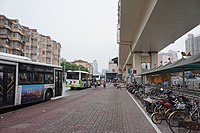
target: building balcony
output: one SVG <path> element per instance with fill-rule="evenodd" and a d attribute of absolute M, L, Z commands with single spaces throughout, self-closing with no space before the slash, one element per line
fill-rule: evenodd
<path fill-rule="evenodd" d="M 11 37 L 11 40 L 17 41 L 21 41 L 21 39 L 17 37 Z"/>
<path fill-rule="evenodd" d="M 6 34 L 0 34 L 0 38 L 6 38 L 10 39 L 11 38 L 10 35 Z"/>
<path fill-rule="evenodd" d="M 48 48 L 52 49 L 52 45 L 50 45 L 49 42 L 46 46 L 46 48 Z"/>
<path fill-rule="evenodd" d="M 40 53 L 37 51 L 32 51 L 32 54 L 37 55 Z"/>
<path fill-rule="evenodd" d="M 22 31 L 22 30 L 14 28 L 12 28 L 12 32 L 16 32 L 24 36 L 23 32 Z"/>
<path fill-rule="evenodd" d="M 39 47 L 39 43 L 32 43 L 31 46 L 34 47 Z"/>
<path fill-rule="evenodd" d="M 13 49 L 12 52 L 12 54 L 23 56 L 25 54 L 21 51 Z"/>
<path fill-rule="evenodd" d="M 53 64 L 54 65 L 59 65 L 58 61 L 54 61 Z"/>
<path fill-rule="evenodd" d="M 10 46 L 9 45 L 4 43 L 0 43 L 0 47 L 6 48 L 10 48 Z"/>
<path fill-rule="evenodd" d="M 25 53 L 30 54 L 31 54 L 32 51 L 30 50 L 25 50 Z"/>
<path fill-rule="evenodd" d="M 25 33 L 27 34 L 26 35 L 29 37 L 31 37 L 32 34 L 31 31 L 29 31 Z"/>
<path fill-rule="evenodd" d="M 58 57 L 55 57 L 52 59 L 58 61 Z"/>
<path fill-rule="evenodd" d="M 27 46 L 30 46 L 31 48 L 31 42 L 25 42 L 26 47 Z"/>
<path fill-rule="evenodd" d="M 50 56 L 46 56 L 46 60 L 51 60 L 52 58 Z"/>
<path fill-rule="evenodd" d="M 37 51 L 32 51 L 33 54 L 39 54 L 39 52 Z"/>
<path fill-rule="evenodd" d="M 45 50 L 51 52 L 53 50 L 51 49 L 47 49 Z"/>
<path fill-rule="evenodd" d="M 5 28 L 11 30 L 13 29 L 8 25 L 0 25 L 0 27 Z"/>
<path fill-rule="evenodd" d="M 22 53 L 23 49 L 20 47 L 12 47 L 13 50 L 21 51 Z"/>
<path fill-rule="evenodd" d="M 60 54 L 57 52 L 53 52 L 54 55 L 57 56 Z"/>
<path fill-rule="evenodd" d="M 47 59 L 48 58 L 51 58 L 53 56 L 50 54 L 46 54 Z"/>
<path fill-rule="evenodd" d="M 11 37 L 10 40 L 12 41 L 16 41 L 20 43 L 21 44 L 25 45 L 26 42 L 23 40 L 19 38 L 15 37 Z"/>
<path fill-rule="evenodd" d="M 46 51 L 46 54 L 52 55 L 52 52 L 50 51 Z"/>

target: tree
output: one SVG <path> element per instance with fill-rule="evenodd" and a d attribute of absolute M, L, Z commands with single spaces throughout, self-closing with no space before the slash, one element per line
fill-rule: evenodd
<path fill-rule="evenodd" d="M 79 65 L 78 68 L 78 70 L 85 71 L 89 72 L 88 69 L 83 66 L 84 65 Z"/>
<path fill-rule="evenodd" d="M 64 71 L 73 70 L 72 71 L 78 70 L 85 71 L 89 72 L 87 68 L 86 68 L 82 65 L 78 65 L 78 66 L 75 64 L 73 64 L 69 62 L 62 62 L 61 65 L 62 66 Z M 66 70 L 64 70 L 64 69 L 65 69 Z"/>

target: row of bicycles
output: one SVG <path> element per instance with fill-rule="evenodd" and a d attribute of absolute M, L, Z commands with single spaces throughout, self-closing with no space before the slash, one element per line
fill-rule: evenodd
<path fill-rule="evenodd" d="M 151 115 L 151 119 L 154 124 L 161 124 L 164 120 L 169 126 L 170 130 L 174 133 L 189 133 L 196 132 L 194 133 L 200 132 L 200 99 L 195 98 L 193 99 L 188 97 L 183 94 L 179 94 L 174 92 L 171 90 L 156 88 L 147 89 L 147 86 L 146 86 L 142 84 L 131 84 L 127 86 L 127 90 L 134 95 L 135 98 L 141 101 L 141 102 L 144 106 L 147 112 Z"/>

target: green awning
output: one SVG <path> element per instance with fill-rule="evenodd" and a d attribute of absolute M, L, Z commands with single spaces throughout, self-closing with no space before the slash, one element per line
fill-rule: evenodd
<path fill-rule="evenodd" d="M 200 70 L 200 54 L 196 54 L 198 55 L 195 55 L 185 59 L 186 58 L 183 58 L 172 63 L 170 62 L 167 64 L 163 66 L 160 66 L 156 68 L 149 70 L 138 75 L 149 75 L 163 73 L 173 73 L 185 71 Z"/>

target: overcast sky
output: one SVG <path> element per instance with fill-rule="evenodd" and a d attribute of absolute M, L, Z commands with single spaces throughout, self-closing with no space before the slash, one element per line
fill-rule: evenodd
<path fill-rule="evenodd" d="M 61 43 L 62 49 L 61 56 L 65 58 L 69 61 L 72 61 L 78 59 L 82 59 L 92 63 L 95 58 L 99 65 L 99 72 L 103 68 L 108 68 L 108 63 L 109 59 L 118 56 L 118 46 L 116 37 L 117 25 L 117 10 L 118 0 L 0 0 L 0 14 L 4 15 L 9 18 L 14 19 L 19 19 L 20 24 L 27 26 L 30 28 L 36 28 L 40 34 L 48 35 L 54 40 Z"/>
<path fill-rule="evenodd" d="M 117 13 L 117 6 L 118 0 L 0 0 L 0 14 L 4 15 L 9 18 L 14 19 L 19 19 L 20 24 L 27 26 L 30 28 L 36 28 L 40 34 L 49 35 L 54 40 L 61 43 L 62 47 L 61 56 L 70 61 L 78 59 L 82 59 L 91 62 L 95 59 L 98 61 L 99 67 L 99 71 L 104 68 L 107 68 L 109 59 L 118 56 L 118 46 L 116 37 Z M 178 51 L 185 51 L 185 47 L 184 42 L 188 32 L 184 36 L 179 39 L 173 44 L 163 50 L 165 52 L 171 49 Z M 200 34 L 200 25 L 189 33 Z"/>
<path fill-rule="evenodd" d="M 165 48 L 161 51 L 159 52 L 168 52 L 168 50 L 171 50 L 169 49 L 176 51 L 181 51 L 179 52 L 177 52 L 180 59 L 181 57 L 181 52 L 183 51 L 185 52 L 186 51 L 185 48 L 185 40 L 188 36 L 188 34 L 194 34 L 194 36 L 200 35 L 200 25 L 197 26 L 192 29 L 192 30 L 186 33 L 175 41 L 174 43 L 169 45 L 169 46 Z"/>

